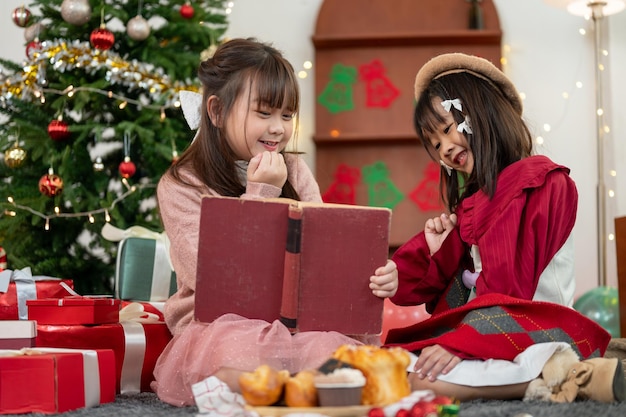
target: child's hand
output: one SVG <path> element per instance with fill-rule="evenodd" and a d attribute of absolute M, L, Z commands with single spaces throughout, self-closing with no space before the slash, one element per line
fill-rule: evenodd
<path fill-rule="evenodd" d="M 253 182 L 269 184 L 277 187 L 282 188 L 287 179 L 287 168 L 282 154 L 274 152 L 265 151 L 251 158 L 248 166 L 247 175 L 247 180 Z"/>
<path fill-rule="evenodd" d="M 434 345 L 425 348 L 421 351 L 415 364 L 414 369 L 420 379 L 428 378 L 431 382 L 435 381 L 438 375 L 442 374 L 444 375 L 450 372 L 461 360 L 459 357 L 449 352 L 439 345 Z"/>
<path fill-rule="evenodd" d="M 392 260 L 388 260 L 385 266 L 377 268 L 374 274 L 370 278 L 369 288 L 371 289 L 373 294 L 381 298 L 386 298 L 394 296 L 398 287 L 398 273 L 396 264 Z"/>
<path fill-rule="evenodd" d="M 438 251 L 441 247 L 445 239 L 457 224 L 457 218 L 456 214 L 452 214 L 449 216 L 445 213 L 440 216 L 430 219 L 426 221 L 424 230 L 426 242 L 427 242 L 431 255 Z"/>

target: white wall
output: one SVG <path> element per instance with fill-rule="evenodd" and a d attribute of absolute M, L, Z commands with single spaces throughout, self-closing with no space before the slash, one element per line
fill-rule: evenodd
<path fill-rule="evenodd" d="M 525 96 L 525 116 L 535 134 L 545 139 L 538 151 L 569 167 L 579 190 L 579 206 L 577 223 L 574 230 L 578 294 L 582 294 L 597 285 L 596 195 L 597 177 L 594 58 L 592 23 L 546 4 L 541 0 L 495 0 L 504 36 L 503 45 L 504 69 Z M 298 71 L 304 62 L 315 57 L 311 40 L 321 0 L 235 0 L 227 37 L 254 37 L 280 48 Z M 612 129 L 605 137 L 607 152 L 605 167 L 617 169 L 617 179 L 606 179 L 607 186 L 615 191 L 615 197 L 607 199 L 607 231 L 612 232 L 612 217 L 626 215 L 626 173 L 623 165 L 626 149 L 623 138 L 626 134 L 625 108 L 619 99 L 626 96 L 626 82 L 621 75 L 626 67 L 626 11 L 603 19 L 609 41 L 609 54 L 605 84 L 611 95 L 605 95 L 605 107 L 609 109 L 606 121 Z M 23 30 L 11 22 L 11 10 L 23 4 L 23 0 L 3 0 L 0 4 L 0 38 L 7 40 L 0 47 L 0 56 L 18 61 L 24 57 Z M 314 127 L 314 74 L 309 70 L 309 76 L 301 81 L 303 99 L 298 149 L 307 153 L 307 161 L 314 167 L 315 148 L 311 140 Z M 608 245 L 607 285 L 616 286 L 614 244 L 610 241 Z M 543 130 L 544 123 L 551 126 L 549 133 Z M 583 36 L 578 31 L 585 28 L 588 34 Z M 563 92 L 569 93 L 569 100 L 562 97 Z M 582 88 L 575 87 L 580 80 Z"/>

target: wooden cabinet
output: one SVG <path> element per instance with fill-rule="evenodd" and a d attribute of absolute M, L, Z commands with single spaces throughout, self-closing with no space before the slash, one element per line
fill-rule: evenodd
<path fill-rule="evenodd" d="M 479 55 L 500 66 L 502 33 L 493 0 L 482 0 L 479 4 L 482 11 L 483 29 L 468 29 L 471 2 L 463 0 L 325 0 L 320 8 L 312 41 L 315 48 L 315 91 L 316 97 L 315 118 L 316 174 L 322 192 L 328 198 L 339 195 L 360 205 L 384 205 L 393 209 L 391 240 L 392 250 L 422 229 L 426 219 L 441 214 L 443 207 L 439 199 L 438 168 L 418 141 L 413 128 L 413 86 L 416 73 L 427 60 L 441 53 L 462 52 Z M 347 168 L 357 175 L 348 181 L 342 168 Z"/>

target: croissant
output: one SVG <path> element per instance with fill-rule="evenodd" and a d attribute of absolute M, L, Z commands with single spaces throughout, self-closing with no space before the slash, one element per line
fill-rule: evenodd
<path fill-rule="evenodd" d="M 314 384 L 314 379 L 315 371 L 311 370 L 304 370 L 299 372 L 294 376 L 289 378 L 286 383 L 284 395 L 285 404 L 289 407 L 313 407 L 318 406 L 318 399 L 317 390 Z"/>
<path fill-rule="evenodd" d="M 410 362 L 410 357 L 407 351 L 401 348 L 385 348 L 369 345 L 342 345 L 333 354 L 334 358 L 347 363 L 360 370 L 367 379 L 362 394 L 362 405 L 384 406 L 391 404 L 410 394 L 411 390 L 407 374 L 407 368 Z"/>
<path fill-rule="evenodd" d="M 290 376 L 288 370 L 277 370 L 267 365 L 261 365 L 252 372 L 245 372 L 241 374 L 238 381 L 243 398 L 249 405 L 256 406 L 266 406 L 274 404 L 280 400 L 286 383 Z"/>

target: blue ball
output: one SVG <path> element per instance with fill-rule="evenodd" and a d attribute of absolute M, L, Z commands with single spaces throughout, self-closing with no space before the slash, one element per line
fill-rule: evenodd
<path fill-rule="evenodd" d="M 620 328 L 619 305 L 618 292 L 616 288 L 604 287 L 597 287 L 587 292 L 578 298 L 573 306 L 575 310 L 579 312 L 594 321 L 610 333 L 613 338 L 620 338 Z"/>

